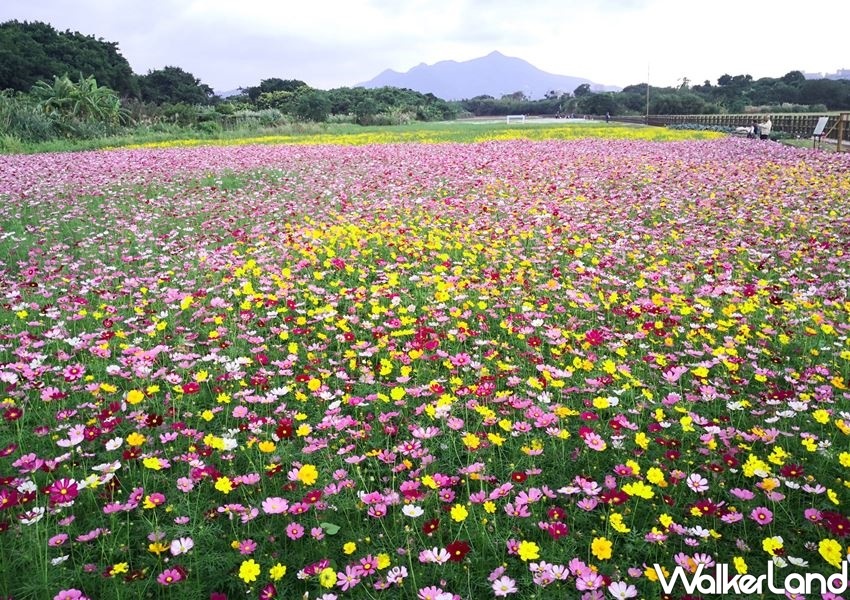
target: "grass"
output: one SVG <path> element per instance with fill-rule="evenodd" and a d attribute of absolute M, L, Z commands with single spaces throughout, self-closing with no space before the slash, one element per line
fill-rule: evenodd
<path fill-rule="evenodd" d="M 786 140 L 782 140 L 782 143 L 796 147 L 803 148 L 813 149 L 813 143 L 812 139 L 790 139 Z M 819 149 L 828 152 L 835 152 L 839 151 L 835 140 L 823 140 Z M 850 142 L 842 143 L 841 152 L 850 152 Z"/>
<path fill-rule="evenodd" d="M 304 123 L 264 129 L 242 129 L 211 133 L 190 129 L 184 129 L 164 132 L 139 129 L 120 136 L 83 140 L 59 140 L 37 143 L 15 143 L 7 141 L 0 148 L 7 153 L 35 153 L 77 151 L 124 147 L 128 148 L 273 143 L 323 143 L 360 145 L 372 143 L 429 142 L 453 142 L 466 143 L 503 139 L 571 139 L 589 137 L 613 137 L 663 141 L 667 140 L 708 139 L 719 136 L 714 132 L 675 131 L 641 125 L 618 123 L 603 124 L 593 121 L 582 122 L 506 124 L 502 121 L 452 121 L 428 123 L 420 122 L 395 126 L 361 126 L 350 124 L 318 124 Z"/>

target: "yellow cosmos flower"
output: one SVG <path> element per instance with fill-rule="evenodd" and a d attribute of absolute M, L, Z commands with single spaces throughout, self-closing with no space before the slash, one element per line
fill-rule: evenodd
<path fill-rule="evenodd" d="M 139 403 L 144 400 L 145 396 L 143 392 L 139 390 L 135 389 L 128 391 L 126 398 L 127 403 L 134 405 Z"/>
<path fill-rule="evenodd" d="M 249 583 L 256 581 L 261 571 L 260 566 L 252 559 L 243 561 L 240 566 L 238 575 L 245 583 Z"/>
<path fill-rule="evenodd" d="M 611 541 L 604 537 L 595 537 L 591 544 L 591 552 L 598 560 L 609 560 L 612 556 L 612 549 L 613 545 Z"/>
<path fill-rule="evenodd" d="M 333 587 L 337 581 L 337 575 L 334 569 L 330 567 L 327 567 L 321 571 L 319 575 L 319 581 L 322 586 L 329 589 Z"/>
<path fill-rule="evenodd" d="M 824 539 L 819 542 L 818 550 L 820 555 L 830 564 L 839 569 L 844 555 L 842 547 L 840 543 L 831 539 Z"/>
<path fill-rule="evenodd" d="M 277 562 L 269 571 L 269 576 L 273 581 L 277 581 L 284 577 L 287 571 L 287 567 Z"/>
<path fill-rule="evenodd" d="M 468 516 L 468 511 L 463 505 L 459 504 L 455 504 L 450 511 L 450 515 L 452 519 L 456 522 L 463 522 Z"/>
<path fill-rule="evenodd" d="M 226 476 L 222 476 L 217 479 L 215 483 L 215 489 L 225 494 L 230 493 L 233 489 L 233 485 L 230 479 Z"/>
<path fill-rule="evenodd" d="M 146 440 L 145 436 L 137 432 L 133 432 L 127 436 L 126 440 L 129 446 L 140 446 L 144 444 Z"/>
<path fill-rule="evenodd" d="M 318 480 L 318 470 L 313 464 L 305 464 L 298 470 L 297 479 L 307 486 L 313 485 Z"/>
<path fill-rule="evenodd" d="M 524 540 L 520 542 L 517 552 L 522 561 L 536 560 L 539 559 L 540 555 L 539 553 L 540 549 L 536 543 Z"/>

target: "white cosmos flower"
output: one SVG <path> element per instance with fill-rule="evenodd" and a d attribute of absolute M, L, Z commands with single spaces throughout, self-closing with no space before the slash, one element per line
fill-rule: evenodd
<path fill-rule="evenodd" d="M 414 518 L 418 517 L 424 514 L 424 510 L 420 506 L 414 505 L 405 505 L 402 509 L 403 514 L 409 517 Z"/>

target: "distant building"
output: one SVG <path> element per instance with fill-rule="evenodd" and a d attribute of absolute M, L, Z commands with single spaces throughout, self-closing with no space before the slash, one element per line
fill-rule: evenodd
<path fill-rule="evenodd" d="M 804 77 L 807 79 L 829 79 L 833 80 L 846 79 L 850 79 L 850 69 L 843 68 L 838 70 L 834 73 L 804 73 Z"/>

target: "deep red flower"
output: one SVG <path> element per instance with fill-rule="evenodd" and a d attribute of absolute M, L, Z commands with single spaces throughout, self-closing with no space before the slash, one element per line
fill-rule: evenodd
<path fill-rule="evenodd" d="M 127 449 L 122 452 L 122 458 L 125 460 L 133 460 L 137 459 L 141 456 L 142 452 L 141 448 L 135 446 Z"/>
<path fill-rule="evenodd" d="M 303 499 L 302 502 L 309 504 L 313 504 L 317 502 L 322 498 L 323 494 L 322 490 L 312 490 L 306 494 Z"/>
<path fill-rule="evenodd" d="M 781 467 L 780 472 L 784 477 L 793 478 L 798 478 L 803 477 L 805 473 L 804 469 L 801 465 L 791 464 L 786 464 Z"/>
<path fill-rule="evenodd" d="M 287 439 L 292 437 L 294 432 L 293 427 L 294 423 L 292 419 L 288 418 L 284 418 L 278 422 L 278 426 L 275 431 L 276 434 L 279 439 Z"/>
<path fill-rule="evenodd" d="M 564 508 L 557 506 L 553 506 L 548 509 L 547 514 L 548 518 L 553 521 L 563 521 L 566 517 L 566 511 Z"/>
<path fill-rule="evenodd" d="M 555 540 L 557 540 L 569 534 L 569 530 L 568 526 L 562 522 L 553 522 L 548 524 L 547 531 L 551 537 Z"/>
<path fill-rule="evenodd" d="M 466 542 L 461 540 L 457 540 L 447 545 L 446 548 L 450 555 L 449 560 L 455 562 L 461 562 L 466 555 L 471 549 L 470 545 Z"/>
<path fill-rule="evenodd" d="M 182 385 L 182 392 L 185 394 L 194 394 L 200 392 L 200 387 L 199 383 L 192 381 Z"/>
<path fill-rule="evenodd" d="M 16 489 L 2 488 L 0 491 L 0 510 L 6 509 L 16 505 L 19 503 L 19 495 Z"/>
<path fill-rule="evenodd" d="M 4 412 L 4 416 L 5 420 L 10 421 L 16 421 L 22 416 L 23 412 L 20 408 L 16 407 L 8 407 Z"/>
<path fill-rule="evenodd" d="M 440 520 L 435 518 L 425 522 L 422 527 L 423 533 L 430 535 L 436 531 L 439 528 Z"/>
<path fill-rule="evenodd" d="M 821 513 L 822 519 L 822 523 L 830 532 L 830 533 L 839 537 L 844 537 L 850 534 L 850 519 L 843 515 L 833 511 L 824 511 Z"/>
<path fill-rule="evenodd" d="M 726 465 L 730 468 L 736 468 L 740 464 L 738 460 L 732 455 L 727 453 L 722 456 L 723 460 Z"/>
<path fill-rule="evenodd" d="M 622 504 L 628 501 L 629 495 L 624 491 L 614 489 L 616 490 L 606 490 L 599 495 L 599 499 L 606 504 L 617 505 Z"/>
<path fill-rule="evenodd" d="M 522 471 L 513 471 L 510 476 L 511 480 L 517 483 L 524 483 L 528 477 L 526 473 Z"/>

